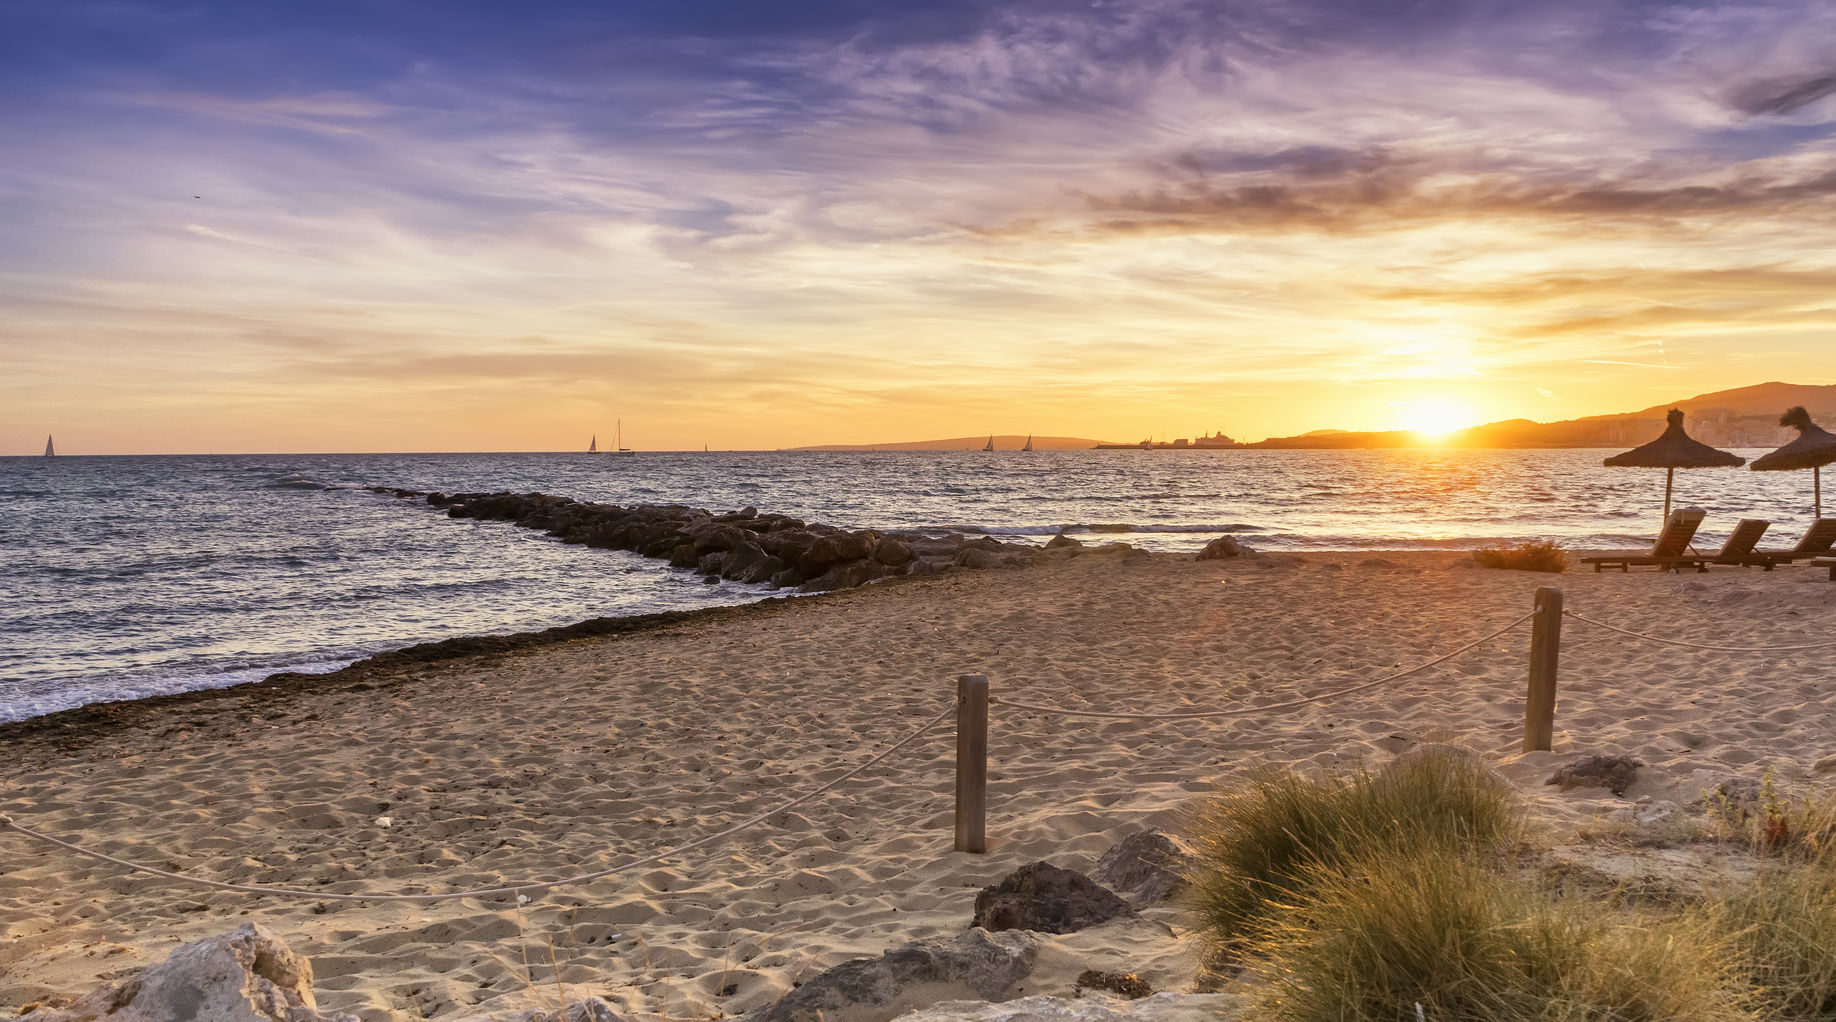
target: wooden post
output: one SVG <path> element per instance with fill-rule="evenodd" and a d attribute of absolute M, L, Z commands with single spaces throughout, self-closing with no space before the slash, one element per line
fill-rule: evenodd
<path fill-rule="evenodd" d="M 1558 588 L 1538 587 L 1535 596 L 1535 613 L 1531 640 L 1523 751 L 1550 751 L 1552 746 L 1564 593 Z"/>
<path fill-rule="evenodd" d="M 980 853 L 986 852 L 986 828 L 985 824 L 987 761 L 988 682 L 984 675 L 964 675 L 958 676 L 955 832 L 954 851 Z"/>

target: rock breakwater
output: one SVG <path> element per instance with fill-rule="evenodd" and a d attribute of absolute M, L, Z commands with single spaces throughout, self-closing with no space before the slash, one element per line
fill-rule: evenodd
<path fill-rule="evenodd" d="M 1113 543 L 1091 548 L 1067 536 L 1057 536 L 1044 548 L 977 537 L 868 530 L 851 531 L 748 508 L 721 514 L 682 505 L 610 505 L 539 493 L 444 493 L 375 486 L 367 489 L 405 499 L 420 499 L 453 517 L 509 522 L 521 527 L 541 530 L 568 543 L 633 552 L 696 572 L 709 580 L 722 579 L 811 592 L 850 588 L 883 578 L 933 574 L 959 568 L 1025 567 L 1044 557 L 1071 557 L 1087 552 L 1134 553 L 1127 543 Z"/>

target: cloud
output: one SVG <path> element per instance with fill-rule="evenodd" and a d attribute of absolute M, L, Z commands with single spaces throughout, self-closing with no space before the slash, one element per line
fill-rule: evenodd
<path fill-rule="evenodd" d="M 1737 90 L 1731 97 L 1732 106 L 1750 116 L 1790 113 L 1836 93 L 1836 72 L 1825 72 L 1809 77 L 1772 79 L 1751 83 Z"/>

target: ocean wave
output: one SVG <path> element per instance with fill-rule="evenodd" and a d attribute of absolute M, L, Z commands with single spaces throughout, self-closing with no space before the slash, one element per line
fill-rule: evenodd
<path fill-rule="evenodd" d="M 369 484 L 349 481 L 322 481 L 300 473 L 289 473 L 271 481 L 268 488 L 315 490 L 322 491 L 344 491 L 365 489 Z"/>
<path fill-rule="evenodd" d="M 1198 524 L 1074 523 L 1069 524 L 1026 526 L 1022 525 L 1004 526 L 969 524 L 955 524 L 927 527 L 919 531 L 987 535 L 1048 536 L 1062 534 L 1201 534 L 1254 533 L 1266 531 L 1265 527 L 1244 523 Z"/>

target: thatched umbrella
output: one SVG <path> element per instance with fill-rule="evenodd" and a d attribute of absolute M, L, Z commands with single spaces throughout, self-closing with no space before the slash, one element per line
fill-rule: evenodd
<path fill-rule="evenodd" d="M 1750 467 L 1756 471 L 1791 470 L 1812 469 L 1814 474 L 1814 501 L 1815 517 L 1821 518 L 1820 467 L 1836 462 L 1836 436 L 1813 424 L 1804 406 L 1795 406 L 1783 414 L 1779 421 L 1780 426 L 1794 426 L 1799 432 L 1798 438 L 1770 453 L 1755 460 Z"/>
<path fill-rule="evenodd" d="M 1738 467 L 1746 462 L 1742 457 L 1710 447 L 1688 436 L 1683 429 L 1683 412 L 1673 408 L 1667 414 L 1667 428 L 1656 440 L 1624 453 L 1604 459 L 1603 464 L 1610 467 L 1633 467 L 1662 468 L 1667 469 L 1664 515 L 1667 522 L 1670 509 L 1674 469 L 1682 468 Z"/>

